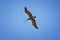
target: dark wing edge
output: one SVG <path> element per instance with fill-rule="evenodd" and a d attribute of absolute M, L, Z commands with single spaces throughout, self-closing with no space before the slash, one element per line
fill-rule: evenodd
<path fill-rule="evenodd" d="M 30 17 L 32 17 L 31 11 L 30 13 L 27 9 L 27 7 L 25 7 L 24 10 L 26 14 Z"/>
<path fill-rule="evenodd" d="M 37 29 L 38 29 L 35 19 L 32 19 L 34 20 L 30 20 L 32 21 L 32 25 Z"/>

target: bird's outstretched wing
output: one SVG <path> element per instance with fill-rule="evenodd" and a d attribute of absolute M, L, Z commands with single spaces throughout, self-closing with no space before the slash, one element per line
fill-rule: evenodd
<path fill-rule="evenodd" d="M 32 21 L 32 25 L 37 29 L 38 29 L 35 19 L 30 20 Z"/>
<path fill-rule="evenodd" d="M 31 11 L 30 13 L 27 8 L 26 6 L 24 9 L 26 14 L 30 17 L 32 17 Z"/>

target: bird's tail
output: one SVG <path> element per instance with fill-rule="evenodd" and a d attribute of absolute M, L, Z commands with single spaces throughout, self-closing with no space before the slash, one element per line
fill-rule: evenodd
<path fill-rule="evenodd" d="M 23 21 L 26 22 L 28 20 Z"/>
<path fill-rule="evenodd" d="M 30 20 L 30 18 L 28 18 L 23 22 L 27 22 L 25 21 Z"/>
<path fill-rule="evenodd" d="M 25 22 L 29 19 L 27 19 L 23 22 Z"/>

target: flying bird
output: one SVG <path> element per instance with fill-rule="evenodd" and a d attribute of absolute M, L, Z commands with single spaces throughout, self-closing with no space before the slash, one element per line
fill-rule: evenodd
<path fill-rule="evenodd" d="M 28 7 L 24 7 L 24 12 L 30 17 L 25 20 L 31 20 L 32 21 L 32 25 L 37 29 L 38 29 L 35 18 L 37 17 L 35 16 L 33 16 L 31 12 L 26 8 Z"/>

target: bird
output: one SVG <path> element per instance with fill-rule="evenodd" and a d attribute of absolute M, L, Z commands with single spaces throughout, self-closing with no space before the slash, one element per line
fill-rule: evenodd
<path fill-rule="evenodd" d="M 35 18 L 37 17 L 35 16 L 33 16 L 31 12 L 28 10 L 26 6 L 24 8 L 24 12 L 30 17 L 25 20 L 31 20 L 33 26 L 37 29 L 38 29 Z"/>

